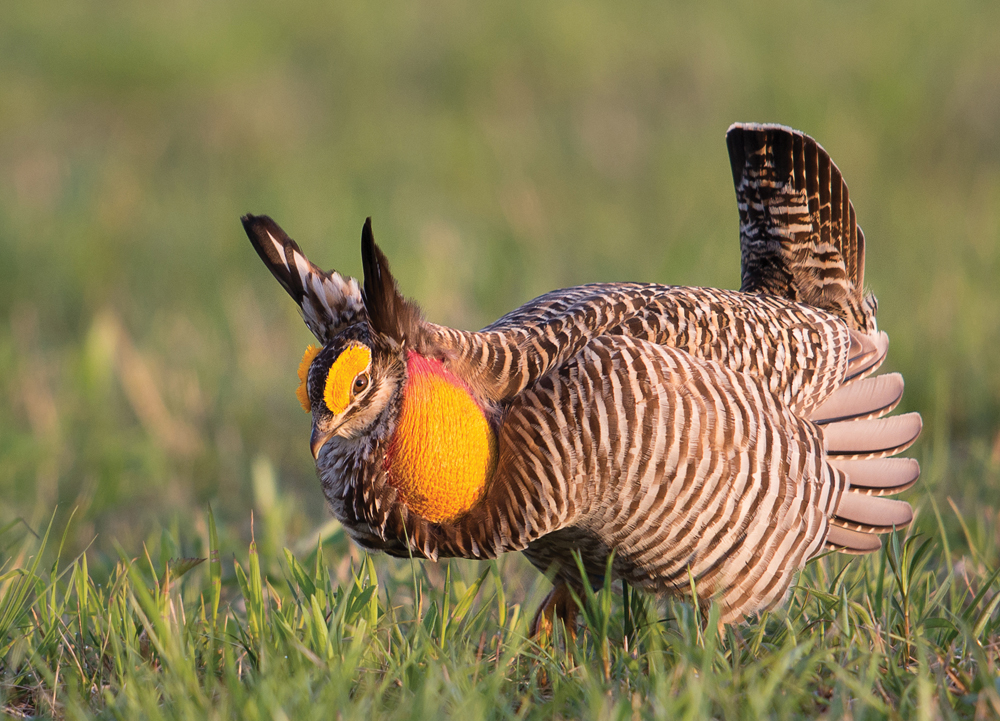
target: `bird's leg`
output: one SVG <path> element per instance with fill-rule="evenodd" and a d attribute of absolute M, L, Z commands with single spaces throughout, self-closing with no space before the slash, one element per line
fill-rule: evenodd
<path fill-rule="evenodd" d="M 554 628 L 554 623 L 557 618 L 563 620 L 569 638 L 575 639 L 576 620 L 579 609 L 567 584 L 557 579 L 553 588 L 540 606 L 533 619 L 530 631 L 532 637 L 539 637 L 543 635 L 551 638 Z"/>

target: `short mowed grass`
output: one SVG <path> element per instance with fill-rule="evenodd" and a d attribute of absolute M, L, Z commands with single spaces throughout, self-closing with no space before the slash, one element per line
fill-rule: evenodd
<path fill-rule="evenodd" d="M 351 2 L 236 0 L 121 3 L 51 0 L 0 4 L 0 712 L 15 718 L 619 718 L 987 718 L 997 716 L 997 625 L 1000 618 L 1000 142 L 1000 4 L 974 0 L 764 1 L 550 0 Z M 784 606 L 724 629 L 680 598 L 670 602 L 617 586 L 584 597 L 586 623 L 575 638 L 530 639 L 526 627 L 549 585 L 516 554 L 491 563 L 400 561 L 362 554 L 327 515 L 308 449 L 309 422 L 294 398 L 298 360 L 311 337 L 244 237 L 237 218 L 246 212 L 271 214 L 319 265 L 358 276 L 360 227 L 368 215 L 406 295 L 419 301 L 431 321 L 474 329 L 550 289 L 597 281 L 642 281 L 731 288 L 739 286 L 738 220 L 723 134 L 732 121 L 782 122 L 813 135 L 840 165 L 867 238 L 866 282 L 879 298 L 879 324 L 892 338 L 887 367 L 907 378 L 902 410 L 922 413 L 925 433 L 909 452 L 923 465 L 920 483 L 903 496 L 917 510 L 917 521 L 870 557 L 825 556 L 808 564 Z"/>

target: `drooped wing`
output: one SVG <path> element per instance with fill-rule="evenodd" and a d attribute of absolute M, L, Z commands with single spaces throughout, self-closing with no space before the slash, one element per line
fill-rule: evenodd
<path fill-rule="evenodd" d="M 345 327 L 366 317 L 360 286 L 354 278 L 345 277 L 334 271 L 324 272 L 309 261 L 294 241 L 269 216 L 254 216 L 249 214 L 241 218 L 244 228 L 257 253 L 274 276 L 299 306 L 306 324 L 316 337 L 324 344 Z"/>

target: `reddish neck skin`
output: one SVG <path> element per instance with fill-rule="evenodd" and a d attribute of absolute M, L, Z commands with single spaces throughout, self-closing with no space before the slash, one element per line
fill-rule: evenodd
<path fill-rule="evenodd" d="M 425 357 L 410 349 L 407 353 L 407 372 L 410 379 L 422 375 L 436 375 L 445 380 L 450 384 L 467 392 L 485 414 L 486 410 L 473 393 L 470 387 L 463 380 L 446 369 L 441 361 Z M 404 391 L 404 397 L 409 393 L 409 386 Z"/>
<path fill-rule="evenodd" d="M 444 369 L 443 364 L 439 360 L 427 358 L 412 350 L 407 350 L 407 371 L 409 376 L 412 376 L 430 373 L 447 378 L 449 381 L 453 379 L 458 380 L 457 378 Z"/>

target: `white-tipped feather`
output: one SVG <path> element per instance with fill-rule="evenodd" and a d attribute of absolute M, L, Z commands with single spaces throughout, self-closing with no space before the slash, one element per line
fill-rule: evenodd
<path fill-rule="evenodd" d="M 851 491 L 871 495 L 885 495 L 899 493 L 911 487 L 919 477 L 920 471 L 919 463 L 913 458 L 888 458 L 857 460 L 850 460 L 835 458 L 828 461 L 830 465 L 842 471 L 848 475 Z"/>
<path fill-rule="evenodd" d="M 331 305 L 331 297 L 332 293 L 328 291 L 325 285 L 320 278 L 314 276 L 311 280 L 314 295 L 322 302 L 324 310 L 330 316 L 334 315 Z"/>
<path fill-rule="evenodd" d="M 822 424 L 838 421 L 878 417 L 891 411 L 899 402 L 903 395 L 904 383 L 902 375 L 897 372 L 873 377 L 858 379 L 839 388 L 811 413 L 811 421 Z"/>
<path fill-rule="evenodd" d="M 907 502 L 858 494 L 848 491 L 842 495 L 832 522 L 836 524 L 855 528 L 855 530 L 869 530 L 877 532 L 887 532 L 895 528 L 903 528 L 912 521 L 912 509 Z"/>
<path fill-rule="evenodd" d="M 355 278 L 345 278 L 335 271 L 324 273 L 310 263 L 302 256 L 296 254 L 296 266 L 302 280 L 302 287 L 307 292 L 302 301 L 301 306 L 307 325 L 321 341 L 326 342 L 332 334 L 338 330 L 345 318 L 355 317 L 363 312 L 363 303 L 359 284 Z M 304 275 L 300 259 L 308 266 L 308 270 Z"/>
<path fill-rule="evenodd" d="M 328 342 L 339 330 L 366 315 L 360 288 L 355 278 L 345 278 L 335 271 L 325 272 L 310 262 L 294 242 L 269 217 L 248 215 L 243 218 L 244 227 L 254 246 L 267 266 L 300 307 L 306 324 L 322 343 Z"/>
<path fill-rule="evenodd" d="M 876 457 L 893 455 L 910 446 L 917 438 L 922 427 L 921 417 L 917 412 L 885 418 L 830 423 L 822 427 L 828 454 L 851 458 Z"/>
<path fill-rule="evenodd" d="M 852 330 L 852 352 L 848 365 L 846 380 L 849 381 L 858 378 L 862 378 L 876 371 L 884 361 L 888 351 L 889 339 L 887 334 L 883 332 L 867 335 L 862 334 Z M 855 341 L 858 345 L 861 351 L 855 354 Z"/>

